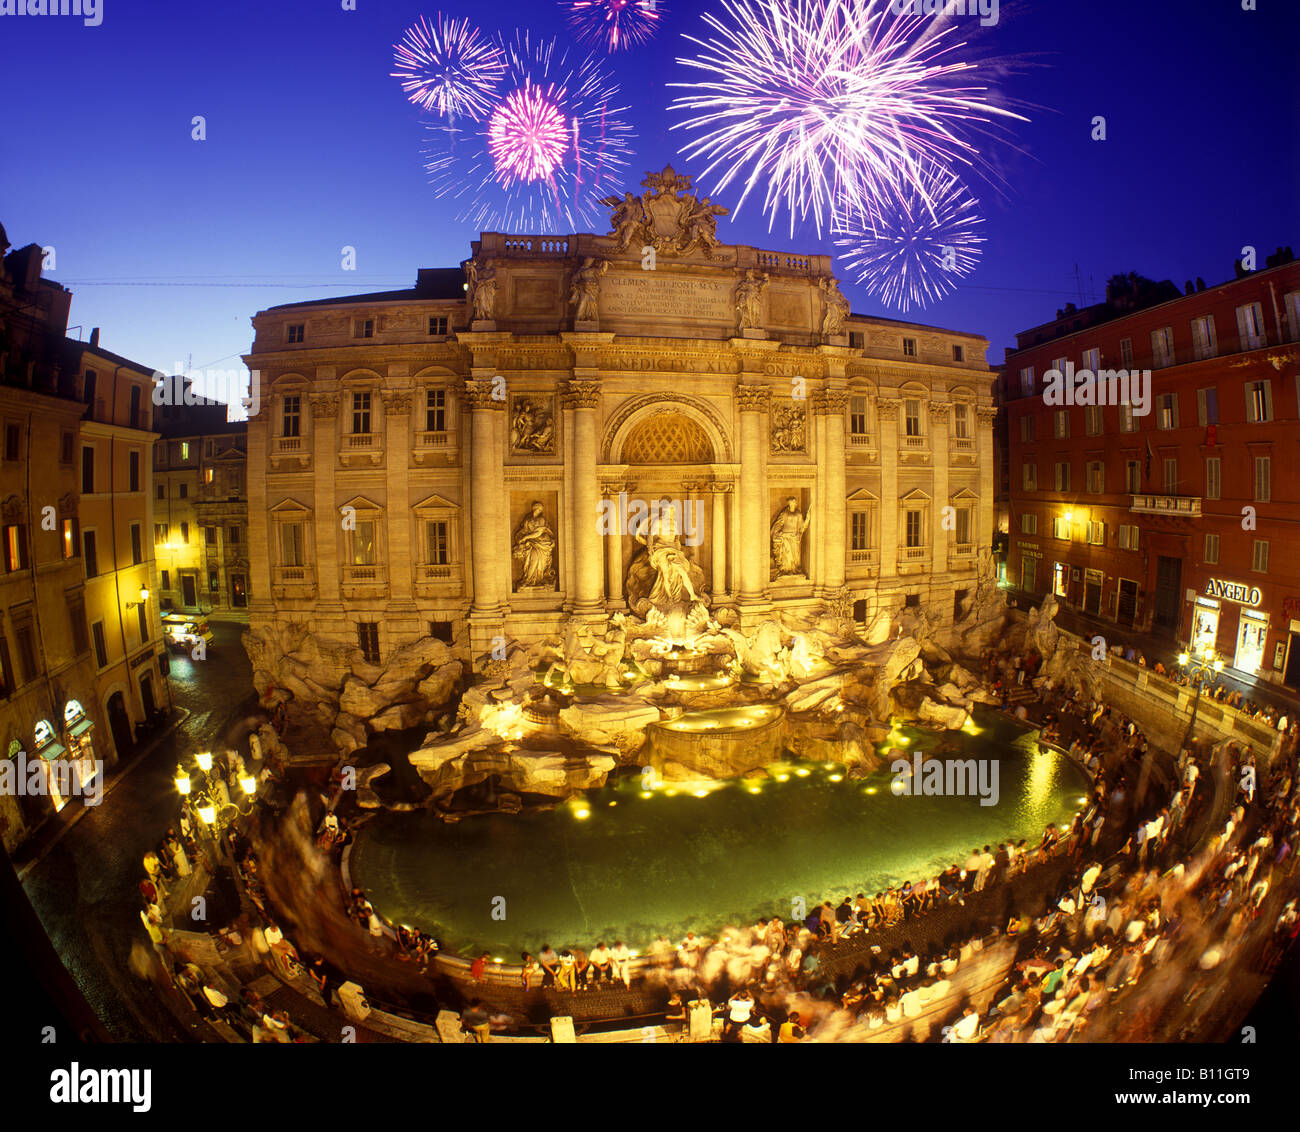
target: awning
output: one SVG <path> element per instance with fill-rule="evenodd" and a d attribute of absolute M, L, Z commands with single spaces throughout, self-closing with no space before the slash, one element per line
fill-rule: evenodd
<path fill-rule="evenodd" d="M 66 754 L 66 748 L 56 740 L 39 749 L 37 753 L 44 759 L 48 761 L 52 761 L 61 757 Z"/>
<path fill-rule="evenodd" d="M 69 734 L 74 737 L 79 737 L 94 728 L 94 721 L 84 718 L 70 728 Z"/>

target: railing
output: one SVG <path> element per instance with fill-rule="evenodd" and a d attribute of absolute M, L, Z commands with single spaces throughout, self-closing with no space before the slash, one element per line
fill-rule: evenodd
<path fill-rule="evenodd" d="M 928 440 L 927 436 L 906 435 L 902 439 L 903 447 L 910 450 L 922 450 L 928 447 Z"/>
<path fill-rule="evenodd" d="M 453 572 L 456 568 L 450 564 L 421 564 L 417 567 L 420 580 L 430 581 L 449 580 L 453 576 Z"/>
<path fill-rule="evenodd" d="M 951 442 L 952 450 L 961 451 L 973 451 L 976 446 L 976 442 L 974 438 L 964 437 L 952 437 Z"/>
<path fill-rule="evenodd" d="M 811 261 L 808 257 L 776 252 L 757 251 L 757 261 L 760 267 L 808 273 L 811 269 Z"/>
<path fill-rule="evenodd" d="M 417 431 L 416 436 L 416 447 L 421 448 L 444 447 L 449 443 L 448 438 L 449 434 L 445 431 Z"/>
<path fill-rule="evenodd" d="M 272 587 L 274 596 L 284 598 L 309 598 L 315 596 L 315 580 L 314 567 L 304 566 L 279 566 L 272 569 Z"/>
<path fill-rule="evenodd" d="M 563 256 L 568 254 L 568 241 L 564 239 L 524 236 L 509 236 L 505 238 L 503 250 L 508 255 L 534 255 L 538 254 Z"/>
<path fill-rule="evenodd" d="M 298 436 L 281 436 L 276 439 L 276 447 L 278 452 L 296 452 L 300 450 L 302 446 L 302 438 Z"/>
<path fill-rule="evenodd" d="M 849 442 L 851 447 L 870 447 L 874 446 L 872 436 L 867 433 L 851 433 L 849 437 Z"/>
<path fill-rule="evenodd" d="M 342 568 L 342 580 L 345 585 L 360 586 L 381 586 L 386 584 L 386 566 L 377 564 L 345 564 Z"/>
<path fill-rule="evenodd" d="M 918 547 L 899 547 L 898 552 L 898 559 L 899 565 L 911 565 L 920 564 L 929 557 L 929 548 L 925 546 Z"/>
<path fill-rule="evenodd" d="M 426 597 L 446 596 L 449 587 L 459 586 L 462 581 L 462 566 L 458 563 L 436 564 L 421 563 L 415 565 L 415 587 L 417 596 Z"/>
<path fill-rule="evenodd" d="M 1201 497 L 1146 494 L 1136 494 L 1132 496 L 1131 512 L 1141 513 L 1173 515 L 1178 517 L 1197 518 L 1201 516 Z"/>
<path fill-rule="evenodd" d="M 309 580 L 309 568 L 304 566 L 283 566 L 274 568 L 274 584 L 286 584 L 299 583 Z"/>
<path fill-rule="evenodd" d="M 350 434 L 347 438 L 349 448 L 370 448 L 375 446 L 375 435 L 370 433 L 358 433 L 354 434 Z"/>
<path fill-rule="evenodd" d="M 873 565 L 878 563 L 879 559 L 879 548 L 873 548 L 871 549 L 858 549 L 850 551 L 850 565 Z"/>
<path fill-rule="evenodd" d="M 973 558 L 975 553 L 975 545 L 968 543 L 964 544 L 958 543 L 951 545 L 949 553 L 950 557 L 955 558 Z"/>

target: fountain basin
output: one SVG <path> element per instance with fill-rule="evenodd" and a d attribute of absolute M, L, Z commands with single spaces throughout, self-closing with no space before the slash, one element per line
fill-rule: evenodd
<path fill-rule="evenodd" d="M 655 722 L 647 730 L 649 763 L 667 777 L 682 777 L 681 769 L 708 778 L 729 778 L 766 765 L 780 757 L 785 744 L 785 709 L 779 705 L 758 704 L 707 711 L 687 712 L 673 719 Z"/>

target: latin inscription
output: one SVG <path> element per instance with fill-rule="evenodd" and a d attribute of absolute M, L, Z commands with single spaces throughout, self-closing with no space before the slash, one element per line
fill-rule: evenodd
<path fill-rule="evenodd" d="M 600 287 L 599 312 L 601 317 L 645 317 L 702 320 L 730 323 L 736 318 L 732 297 L 734 286 L 728 282 L 673 277 L 650 272 L 635 276 L 616 276 L 605 280 Z"/>

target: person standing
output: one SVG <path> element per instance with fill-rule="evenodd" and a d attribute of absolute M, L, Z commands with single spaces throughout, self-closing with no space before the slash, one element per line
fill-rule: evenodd
<path fill-rule="evenodd" d="M 610 953 L 613 965 L 613 976 L 621 981 L 626 989 L 630 990 L 631 973 L 630 964 L 632 953 L 621 940 L 617 940 Z"/>
<path fill-rule="evenodd" d="M 490 1016 L 478 998 L 470 999 L 469 1007 L 461 1014 L 462 1026 L 473 1034 L 475 1042 L 479 1044 L 487 1043 L 490 1039 Z"/>

